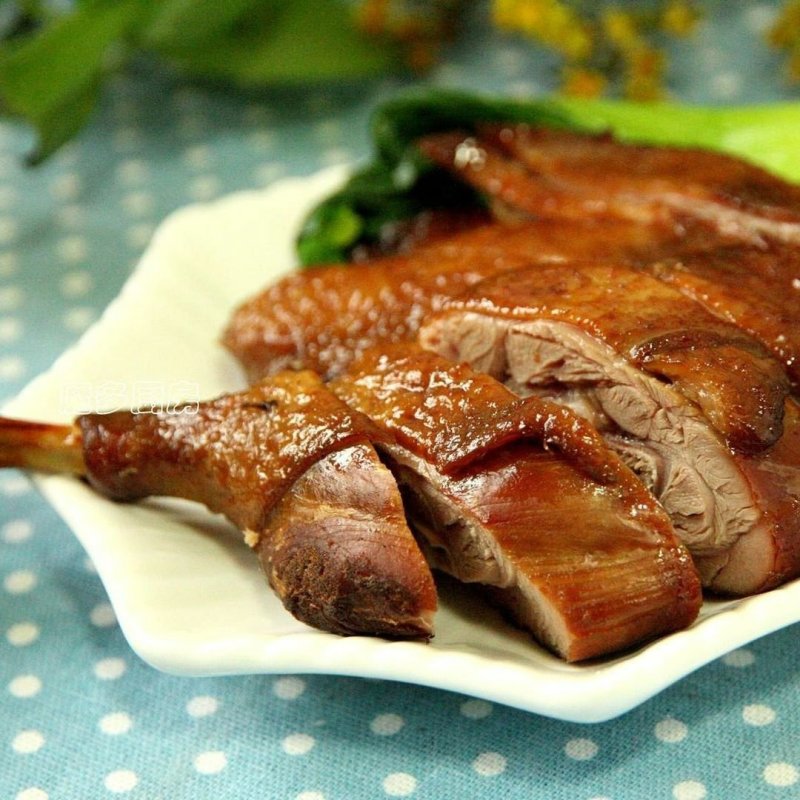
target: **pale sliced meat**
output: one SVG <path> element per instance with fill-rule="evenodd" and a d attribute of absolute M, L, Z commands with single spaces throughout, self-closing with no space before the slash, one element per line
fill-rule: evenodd
<path fill-rule="evenodd" d="M 363 444 L 332 453 L 313 465 L 289 490 L 271 514 L 256 547 L 265 575 L 288 610 L 296 617 L 317 628 L 346 635 L 359 634 L 378 635 L 389 638 L 425 638 L 432 635 L 437 593 L 415 539 L 409 533 L 402 502 L 393 474 L 377 459 L 372 445 Z"/>

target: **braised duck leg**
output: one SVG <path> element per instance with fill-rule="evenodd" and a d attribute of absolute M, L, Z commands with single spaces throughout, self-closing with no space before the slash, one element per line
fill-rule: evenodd
<path fill-rule="evenodd" d="M 268 580 L 288 610 L 304 622 L 334 633 L 429 638 L 437 599 L 432 576 L 405 522 L 401 499 L 391 473 L 381 464 L 371 443 L 382 435 L 367 419 L 339 402 L 312 372 L 280 374 L 247 390 L 170 412 L 90 414 L 79 416 L 71 426 L 43 425 L 15 420 L 0 420 L 0 465 L 84 475 L 97 490 L 116 500 L 134 500 L 152 495 L 174 496 L 204 503 L 211 511 L 224 514 L 244 532 L 245 540 L 255 551 Z"/>

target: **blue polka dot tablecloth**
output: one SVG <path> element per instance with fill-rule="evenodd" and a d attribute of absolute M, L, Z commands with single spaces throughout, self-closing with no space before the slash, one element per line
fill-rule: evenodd
<path fill-rule="evenodd" d="M 800 798 L 800 628 L 788 628 L 720 658 L 617 720 L 591 726 L 565 723 L 451 693 L 395 683 L 327 676 L 253 676 L 207 679 L 175 678 L 150 669 L 128 648 L 91 562 L 68 529 L 19 472 L 0 475 L 0 798 L 14 800 L 92 800 L 119 796 L 136 800 L 356 800 L 388 797 L 553 800 Z M 214 198 L 232 190 L 265 186 L 284 175 L 306 175 L 333 163 L 357 161 L 368 153 L 367 120 L 372 107 L 402 85 L 393 81 L 356 87 L 272 93 L 257 97 L 204 92 L 150 74 L 121 77 L 110 86 L 92 123 L 80 138 L 39 169 L 28 171 L 19 165 L 32 140 L 27 130 L 0 123 L 0 399 L 8 399 L 75 341 L 117 293 L 162 217 L 187 202 Z M 790 99 L 793 95 L 781 82 L 779 58 L 753 38 L 775 16 L 774 4 L 725 3 L 703 25 L 694 40 L 680 44 L 673 65 L 675 95 L 688 102 L 729 103 Z M 536 96 L 553 88 L 552 62 L 521 42 L 491 38 L 479 3 L 470 33 L 426 80 L 435 84 Z"/>

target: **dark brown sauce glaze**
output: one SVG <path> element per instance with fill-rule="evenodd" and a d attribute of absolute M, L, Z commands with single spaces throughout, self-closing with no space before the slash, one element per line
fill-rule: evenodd
<path fill-rule="evenodd" d="M 347 375 L 331 384 L 332 390 L 349 405 L 367 416 L 398 443 L 433 464 L 444 473 L 456 473 L 495 450 L 521 439 L 527 439 L 545 448 L 555 447 L 596 480 L 631 482 L 632 475 L 609 452 L 600 435 L 586 422 L 564 407 L 533 397 L 520 399 L 492 377 L 454 363 L 412 344 L 396 344 L 367 351 L 352 365 Z"/>
<path fill-rule="evenodd" d="M 687 247 L 685 252 L 675 257 L 642 262 L 641 267 L 703 306 L 716 315 L 738 326 L 760 340 L 782 363 L 796 392 L 800 387 L 800 249 L 772 243 L 767 247 L 721 246 L 699 251 Z"/>
<path fill-rule="evenodd" d="M 698 226 L 688 231 L 668 226 L 643 226 L 619 222 L 534 220 L 512 225 L 493 223 L 455 234 L 448 239 L 416 247 L 409 254 L 378 258 L 364 264 L 315 267 L 292 273 L 241 305 L 233 314 L 223 335 L 223 344 L 236 356 L 253 382 L 284 368 L 310 368 L 329 378 L 341 373 L 355 356 L 376 343 L 412 340 L 426 317 L 438 311 L 445 302 L 486 277 L 527 266 L 581 259 L 667 258 L 688 241 L 701 245 L 708 232 Z"/>
<path fill-rule="evenodd" d="M 596 136 L 524 126 L 486 125 L 478 128 L 476 136 L 460 131 L 434 133 L 419 140 L 418 145 L 424 155 L 486 195 L 527 215 L 546 218 L 595 219 L 626 219 L 642 224 L 663 223 L 691 218 L 704 220 L 723 234 L 751 244 L 761 244 L 768 238 L 800 244 L 800 189 L 743 160 L 707 150 L 625 144 L 606 135 Z"/>

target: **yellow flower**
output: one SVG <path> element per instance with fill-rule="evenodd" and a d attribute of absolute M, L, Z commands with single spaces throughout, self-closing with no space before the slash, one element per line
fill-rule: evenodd
<path fill-rule="evenodd" d="M 685 36 L 690 34 L 694 29 L 698 20 L 698 16 L 697 12 L 687 0 L 668 0 L 661 14 L 661 26 L 665 33 L 677 36 Z"/>
<path fill-rule="evenodd" d="M 768 33 L 768 39 L 774 46 L 783 48 L 792 47 L 800 38 L 800 0 L 789 0 L 784 6 L 781 13 Z"/>
<path fill-rule="evenodd" d="M 632 14 L 616 8 L 612 8 L 603 12 L 601 22 L 606 38 L 614 45 L 623 50 L 628 49 L 636 45 L 639 40 L 639 33 L 637 24 Z"/>
<path fill-rule="evenodd" d="M 365 0 L 357 9 L 357 24 L 359 28 L 368 34 L 375 35 L 385 32 L 388 14 L 388 0 Z"/>

